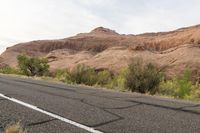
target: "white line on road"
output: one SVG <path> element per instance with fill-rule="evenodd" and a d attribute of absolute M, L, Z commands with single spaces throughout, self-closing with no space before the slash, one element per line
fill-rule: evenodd
<path fill-rule="evenodd" d="M 0 97 L 2 97 L 6 99 L 19 104 L 31 109 L 47 115 L 51 117 L 55 118 L 64 122 L 75 126 L 83 129 L 88 131 L 92 133 L 102 133 L 104 132 L 99 131 L 87 126 L 81 124 L 76 122 L 60 116 L 47 111 L 41 109 L 35 106 L 24 102 L 16 99 L 15 98 L 11 98 L 5 95 L 0 93 Z"/>

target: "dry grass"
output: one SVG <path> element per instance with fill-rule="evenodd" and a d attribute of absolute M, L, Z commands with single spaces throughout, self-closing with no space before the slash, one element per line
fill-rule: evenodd
<path fill-rule="evenodd" d="M 6 127 L 4 133 L 27 133 L 27 131 L 23 128 L 19 122 L 17 123 L 11 124 Z"/>

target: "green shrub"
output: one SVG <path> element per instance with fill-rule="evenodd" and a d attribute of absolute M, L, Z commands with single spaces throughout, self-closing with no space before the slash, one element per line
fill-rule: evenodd
<path fill-rule="evenodd" d="M 162 78 L 161 74 L 160 73 L 155 66 L 151 63 L 145 64 L 142 59 L 138 58 L 134 58 L 130 64 L 129 63 L 128 72 L 126 78 L 126 87 L 133 92 L 147 93 L 154 94 L 157 90 Z"/>
<path fill-rule="evenodd" d="M 56 72 L 55 76 L 56 78 L 57 79 L 63 82 L 70 83 L 71 83 L 71 76 L 69 71 L 68 70 L 58 69 Z"/>
<path fill-rule="evenodd" d="M 19 70 L 15 68 L 12 68 L 8 66 L 6 67 L 4 67 L 0 69 L 0 73 L 7 74 L 17 74 L 22 75 L 22 72 Z"/>
<path fill-rule="evenodd" d="M 107 88 L 121 90 L 125 90 L 126 77 L 127 73 L 127 69 L 122 69 L 118 74 L 114 75 L 114 76 L 111 81 L 107 83 L 109 84 L 106 85 Z"/>
<path fill-rule="evenodd" d="M 194 101 L 200 101 L 200 84 L 195 84 L 197 85 L 193 85 L 190 96 L 187 98 Z"/>
<path fill-rule="evenodd" d="M 98 71 L 97 77 L 98 75 L 97 80 L 97 84 L 101 86 L 105 86 L 106 85 L 112 80 L 112 76 L 110 72 L 106 70 L 103 71 L 99 72 Z"/>
<path fill-rule="evenodd" d="M 176 82 L 177 82 L 178 91 L 177 92 L 177 97 L 182 98 L 184 98 L 190 95 L 192 88 L 192 82 L 190 81 L 191 75 L 191 71 L 187 70 L 185 70 L 182 76 L 178 78 Z"/>
<path fill-rule="evenodd" d="M 29 57 L 24 55 L 20 55 L 17 57 L 18 63 L 18 65 L 20 69 L 25 75 L 30 76 L 43 76 L 48 74 L 49 72 L 48 68 L 49 70 L 48 60 L 44 58 L 33 57 Z"/>
<path fill-rule="evenodd" d="M 166 96 L 170 96 L 174 97 L 176 94 L 177 89 L 177 85 L 174 81 L 176 80 L 168 80 L 166 81 L 162 81 L 160 84 L 158 94 L 160 94 Z"/>
<path fill-rule="evenodd" d="M 71 78 L 72 82 L 76 83 L 77 84 L 83 84 L 92 86 L 92 85 L 96 84 L 98 79 L 97 77 L 97 73 L 96 73 L 94 68 L 90 68 L 89 66 L 82 65 L 78 65 L 71 73 Z"/>
<path fill-rule="evenodd" d="M 199 86 L 200 85 L 193 85 L 191 81 L 190 82 L 191 74 L 191 73 L 187 68 L 182 75 L 171 80 L 165 81 L 162 82 L 159 88 L 159 92 L 157 92 L 163 95 L 170 96 L 172 96 L 178 98 L 185 99 L 189 99 L 198 98 L 198 94 L 200 94 L 200 93 L 198 93 L 200 89 Z"/>

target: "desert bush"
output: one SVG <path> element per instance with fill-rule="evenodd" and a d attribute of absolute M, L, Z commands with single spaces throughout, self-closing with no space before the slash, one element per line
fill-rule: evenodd
<path fill-rule="evenodd" d="M 121 90 L 125 90 L 126 77 L 127 73 L 127 69 L 122 69 L 119 73 L 113 76 L 112 80 L 110 80 L 106 86 L 107 88 Z"/>
<path fill-rule="evenodd" d="M 58 79 L 60 81 L 68 83 L 71 83 L 71 75 L 69 71 L 67 70 L 62 69 L 58 69 L 57 71 L 56 69 L 55 78 Z"/>
<path fill-rule="evenodd" d="M 165 96 L 170 96 L 174 97 L 176 94 L 177 88 L 177 84 L 175 83 L 175 79 L 171 80 L 164 81 L 164 79 L 160 84 L 159 89 L 157 93 Z"/>
<path fill-rule="evenodd" d="M 77 83 L 75 84 L 80 84 L 91 85 L 89 86 L 96 84 L 98 79 L 97 76 L 97 72 L 96 74 L 95 69 L 85 65 L 80 64 L 82 65 L 78 65 L 71 73 L 71 78 L 72 82 Z"/>
<path fill-rule="evenodd" d="M 190 99 L 194 97 L 198 98 L 198 92 L 200 88 L 198 87 L 200 86 L 198 85 L 193 85 L 190 79 L 191 79 L 191 71 L 187 69 L 186 69 L 182 75 L 178 77 L 176 77 L 173 79 L 167 81 L 163 81 L 160 85 L 158 93 L 163 94 L 161 95 L 172 96 L 177 98 L 186 99 Z M 199 89 L 198 89 L 196 88 L 199 88 Z"/>
<path fill-rule="evenodd" d="M 97 84 L 101 86 L 105 86 L 106 85 L 112 80 L 112 76 L 110 72 L 106 70 L 103 71 L 99 72 L 98 71 L 97 78 Z"/>
<path fill-rule="evenodd" d="M 11 124 L 6 127 L 4 133 L 27 133 L 27 131 L 21 126 L 19 122 L 17 123 Z"/>
<path fill-rule="evenodd" d="M 43 58 L 33 57 L 26 56 L 24 55 L 20 55 L 17 57 L 18 63 L 18 65 L 20 69 L 25 75 L 30 76 L 43 76 L 48 74 L 49 70 L 48 71 L 49 67 L 47 59 Z"/>
<path fill-rule="evenodd" d="M 158 70 L 155 66 L 154 64 L 150 63 L 145 64 L 142 59 L 138 58 L 134 58 L 130 64 L 129 63 L 128 72 L 126 78 L 126 87 L 133 92 L 146 93 L 155 94 L 155 93 L 157 90 L 162 78 L 162 76 Z"/>
<path fill-rule="evenodd" d="M 9 67 L 9 66 L 5 67 L 4 67 L 0 69 L 0 73 L 7 74 L 15 74 L 22 75 L 22 72 L 18 69 Z"/>
<path fill-rule="evenodd" d="M 177 85 L 178 91 L 177 89 L 177 94 L 176 96 L 180 98 L 184 98 L 190 95 L 192 88 L 192 82 L 190 81 L 191 75 L 191 71 L 187 69 L 187 70 L 184 71 L 183 75 L 176 79 Z"/>
<path fill-rule="evenodd" d="M 195 84 L 197 85 L 193 85 L 190 96 L 187 98 L 190 100 L 196 101 L 200 101 L 200 84 Z"/>

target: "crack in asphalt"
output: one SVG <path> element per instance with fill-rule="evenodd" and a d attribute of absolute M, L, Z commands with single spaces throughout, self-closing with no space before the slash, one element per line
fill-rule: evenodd
<path fill-rule="evenodd" d="M 27 81 L 21 80 L 11 79 L 12 81 L 20 83 L 22 82 L 23 83 L 30 84 L 34 85 L 47 87 L 49 86 L 50 88 L 62 90 L 68 90 L 75 93 L 87 95 L 92 96 L 94 96 L 107 99 L 122 101 L 123 100 L 116 99 L 119 98 L 128 98 L 126 97 L 115 97 L 117 96 L 113 97 L 107 96 L 102 96 L 96 95 L 95 96 L 96 92 L 86 93 L 77 92 L 77 91 L 72 89 L 68 89 L 65 87 L 60 87 L 51 85 L 47 85 L 40 83 L 42 84 L 38 83 L 34 83 Z M 0 82 L 6 83 L 11 85 L 12 84 L 16 85 L 16 83 L 11 83 L 6 81 L 2 81 L 2 80 Z M 79 87 L 73 86 L 67 86 L 69 87 L 77 89 Z M 5 79 L 5 78 L 0 77 L 0 79 Z M 21 85 L 17 84 L 19 86 L 23 86 L 25 85 Z M 143 98 L 140 96 L 138 97 L 136 98 Z"/>
<path fill-rule="evenodd" d="M 119 97 L 111 98 L 109 97 L 96 95 L 94 94 L 87 94 L 74 91 L 74 93 L 82 94 L 90 96 L 94 96 L 107 99 L 120 101 L 127 102 L 131 102 L 138 103 L 146 105 L 150 105 L 156 107 L 168 109 L 179 111 L 181 111 L 189 113 L 200 114 L 200 112 L 196 111 L 189 110 L 183 109 L 183 107 L 176 108 L 174 107 L 166 106 L 157 104 L 153 104 L 145 102 L 135 101 L 137 100 L 133 101 L 135 100 L 121 100 L 116 98 L 121 98 Z M 57 95 L 57 96 L 61 97 L 66 98 L 66 97 L 61 95 Z M 50 94 L 49 92 L 43 91 L 43 93 L 47 93 Z M 136 98 L 141 98 L 141 96 L 139 97 L 133 97 Z M 56 96 L 55 94 L 54 95 L 53 93 L 51 94 Z M 78 99 L 79 98 L 75 99 L 78 100 Z M 19 80 L 18 82 L 20 82 Z M 38 85 L 40 85 L 39 83 Z M 68 96 L 67 98 L 69 98 Z M 80 98 L 79 100 L 81 100 Z"/>
<path fill-rule="evenodd" d="M 192 108 L 196 107 L 200 107 L 200 104 L 196 104 L 196 105 L 189 106 L 185 106 L 178 108 L 180 109 L 189 108 L 194 107 Z"/>
<path fill-rule="evenodd" d="M 44 92 L 41 92 L 43 93 L 55 96 L 61 97 L 67 99 L 78 101 L 86 105 L 90 105 L 89 106 L 97 108 L 103 111 L 116 117 L 118 118 L 114 119 L 113 119 L 109 121 L 105 122 L 106 123 L 108 124 L 109 123 L 124 119 L 124 117 L 122 117 L 117 114 L 111 112 L 105 109 L 118 109 L 116 108 L 105 108 L 101 107 L 91 104 L 87 103 L 85 100 L 85 99 L 76 98 L 68 97 L 60 95 L 58 95 L 53 93 L 47 92 L 48 93 Z M 98 127 L 95 125 L 104 125 L 104 123 L 98 123 L 100 124 L 90 125 L 86 125 L 92 127 Z M 122 109 L 125 108 L 130 108 L 136 105 L 130 105 L 132 106 L 121 107 Z M 48 112 L 50 112 L 49 110 Z M 52 113 L 54 113 L 53 111 Z"/>
<path fill-rule="evenodd" d="M 47 115 L 54 118 L 62 121 L 66 123 L 70 124 L 79 128 L 83 129 L 92 133 L 104 133 L 99 130 L 97 130 L 91 127 L 89 127 L 80 123 L 74 121 L 61 116 L 54 113 L 49 112 L 46 110 L 44 110 L 38 107 L 24 102 L 14 98 L 6 96 L 6 95 L 0 93 L 0 96 L 9 100 L 13 102 L 21 105 L 31 109 Z M 50 121 L 46 121 L 43 123 L 47 122 L 46 123 Z M 36 124 L 40 124 L 42 123 L 38 123 Z"/>
<path fill-rule="evenodd" d="M 151 106 L 161 108 L 173 110 L 178 111 L 182 111 L 188 113 L 196 114 L 199 115 L 200 113 L 200 112 L 186 109 L 183 108 L 188 107 L 188 106 L 179 107 L 179 108 L 167 106 L 157 104 L 153 104 L 145 102 L 138 101 L 134 100 L 127 100 L 134 103 L 137 103 Z M 200 104 L 196 104 L 198 105 L 194 105 L 194 107 L 199 106 L 200 106 Z M 191 105 L 190 107 L 192 107 Z"/>
<path fill-rule="evenodd" d="M 95 128 L 105 125 L 115 122 L 119 121 L 124 119 L 124 117 L 122 117 L 114 113 L 107 110 L 103 110 L 106 112 L 114 115 L 118 117 L 118 118 L 110 120 L 106 122 L 104 122 L 97 124 L 91 125 L 91 127 Z"/>
<path fill-rule="evenodd" d="M 116 117 L 116 119 L 114 119 L 101 123 L 93 125 L 86 125 L 92 127 L 97 127 L 97 125 L 103 125 L 108 124 L 112 122 L 116 122 L 116 121 L 124 119 L 124 117 L 122 117 L 117 114 L 111 112 L 105 109 L 121 109 L 130 108 L 137 105 L 134 105 L 136 104 L 129 106 L 117 108 L 105 108 L 90 104 L 85 101 L 84 100 L 86 99 L 81 99 L 68 97 L 62 96 L 62 98 L 74 100 L 78 101 L 82 103 L 90 106 L 93 107 L 97 108 L 103 111 Z M 49 112 L 53 113 L 55 113 L 53 114 L 60 115 L 53 112 L 43 108 L 39 107 L 39 108 Z M 54 93 L 50 93 L 48 92 L 49 95 L 54 95 L 55 97 L 55 94 Z M 8 94 L 6 94 L 6 96 L 11 96 Z M 41 92 L 44 93 L 46 92 Z M 60 97 L 59 95 L 58 97 Z"/>
<path fill-rule="evenodd" d="M 45 124 L 56 120 L 58 119 L 48 119 L 50 120 L 46 120 L 32 123 L 27 124 L 27 126 L 32 127 L 30 126 L 35 126 Z"/>
<path fill-rule="evenodd" d="M 96 92 L 86 93 L 77 92 L 76 90 L 64 88 L 64 87 L 51 86 L 51 88 L 55 89 L 64 90 L 69 90 L 74 93 L 81 94 L 89 96 L 93 96 L 106 99 L 113 100 L 123 101 L 124 103 L 124 100 L 117 99 L 120 98 L 128 98 L 126 97 L 115 97 L 117 96 L 113 97 L 109 96 L 104 96 L 96 95 Z M 18 82 L 16 83 L 12 83 L 5 81 L 0 80 L 0 82 L 15 86 L 16 84 L 18 85 L 19 86 L 26 87 L 26 86 L 19 84 L 17 84 L 18 83 L 19 83 L 23 82 L 21 83 L 32 84 L 34 85 L 47 87 L 49 86 L 47 85 L 37 83 L 33 83 L 26 81 L 19 80 L 15 80 L 11 79 L 13 80 L 11 81 Z M 34 88 L 34 91 L 41 92 L 43 91 L 36 89 L 38 88 Z M 69 86 L 69 87 L 77 89 L 78 87 L 73 86 Z M 143 98 L 140 96 L 136 97 L 133 98 Z M 49 93 L 45 91 L 44 91 L 42 92 Z M 1 77 L 0 77 L 1 79 L 5 79 Z"/>
<path fill-rule="evenodd" d="M 42 84 L 29 82 L 28 81 L 16 80 L 13 79 L 12 81 L 26 83 L 27 84 L 31 84 L 45 87 L 53 88 L 62 89 L 62 90 L 74 92 L 76 90 L 70 89 L 69 89 L 62 87 L 57 87 L 59 86 L 55 87 L 56 86 Z M 2 80 L 0 82 L 6 83 L 9 84 L 13 84 L 11 83 L 6 81 L 2 81 Z M 5 78 L 0 77 L 2 79 L 3 79 Z M 22 86 L 24 85 L 20 85 L 18 86 Z"/>
<path fill-rule="evenodd" d="M 66 98 L 64 99 L 69 99 L 81 102 L 82 103 L 90 106 L 93 107 L 97 108 L 103 111 L 116 117 L 116 119 L 112 119 L 108 121 L 100 123 L 94 125 L 90 125 L 90 127 L 94 127 L 94 128 L 114 122 L 125 119 L 121 116 L 117 114 L 110 111 L 108 111 L 108 109 L 112 110 L 116 109 L 118 110 L 122 109 L 126 109 L 141 105 L 146 105 L 161 108 L 173 110 L 177 111 L 181 111 L 189 113 L 191 113 L 199 115 L 200 113 L 200 112 L 186 109 L 183 108 L 189 108 L 187 107 L 193 108 L 191 107 L 196 107 L 200 106 L 200 104 L 196 105 L 188 106 L 178 107 L 180 108 L 173 107 L 157 104 L 150 103 L 146 102 L 143 102 L 135 100 L 121 100 L 117 98 L 123 98 L 121 97 L 116 97 L 100 96 L 95 94 L 97 93 L 85 93 L 77 92 L 76 90 L 68 89 L 67 88 L 54 86 L 41 84 L 37 83 L 34 83 L 26 81 L 17 80 L 13 80 L 13 81 L 18 82 L 20 82 L 28 84 L 32 84 L 40 86 L 48 87 L 55 88 L 53 89 L 57 88 L 61 90 L 66 90 L 74 93 L 81 94 L 88 96 L 93 96 L 106 99 L 119 101 L 126 102 L 131 102 L 135 104 L 133 105 L 132 105 L 121 107 L 110 108 L 102 107 L 88 103 L 85 98 L 77 98 L 69 97 L 58 94 L 53 93 L 40 90 L 36 89 L 38 92 L 59 97 Z M 140 96 L 138 97 L 133 97 L 136 98 L 143 98 Z M 13 83 L 11 84 L 15 84 L 17 83 Z M 77 87 L 73 87 L 71 88 L 75 88 Z M 52 113 L 56 114 L 53 112 L 52 112 Z M 1 80 L 0 82 L 2 82 Z M 10 85 L 10 82 L 9 83 Z"/>
<path fill-rule="evenodd" d="M 0 99 L 0 101 L 6 101 L 8 99 Z"/>
<path fill-rule="evenodd" d="M 57 120 L 57 119 L 49 119 L 49 120 L 39 121 L 39 122 L 33 122 L 28 124 L 24 124 L 25 125 L 25 127 L 32 127 L 32 126 L 38 126 L 39 125 L 45 124 Z M 0 131 L 2 130 L 3 131 L 7 124 L 4 123 L 4 124 L 3 124 L 0 126 Z M 4 125 L 4 126 L 3 126 Z"/>

